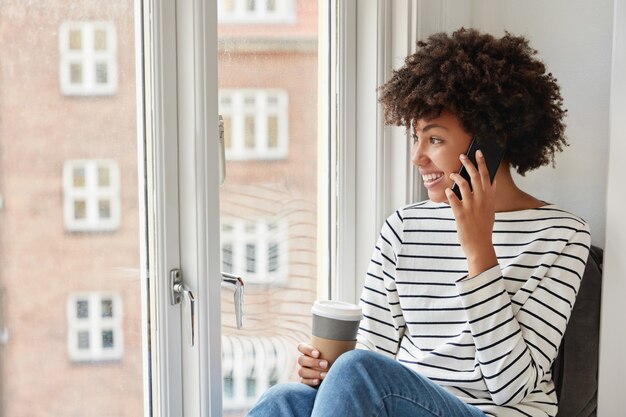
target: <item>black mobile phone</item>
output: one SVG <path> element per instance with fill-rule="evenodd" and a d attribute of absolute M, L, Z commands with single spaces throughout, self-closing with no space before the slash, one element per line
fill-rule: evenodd
<path fill-rule="evenodd" d="M 478 149 L 481 150 L 485 158 L 491 182 L 492 183 L 504 155 L 504 148 L 495 141 L 480 141 L 474 138 L 471 143 L 466 153 L 469 160 L 477 167 L 475 154 Z M 471 189 L 471 180 L 467 171 L 463 165 L 459 171 L 459 175 L 466 179 Z M 461 192 L 456 182 L 453 186 L 452 190 L 460 200 L 462 199 Z"/>

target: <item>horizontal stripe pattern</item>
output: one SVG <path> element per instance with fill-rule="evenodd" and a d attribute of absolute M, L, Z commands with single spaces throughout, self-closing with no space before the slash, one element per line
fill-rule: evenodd
<path fill-rule="evenodd" d="M 467 262 L 458 241 L 453 214 L 449 206 L 428 201 L 406 207 L 391 215 L 383 226 L 371 260 L 361 298 L 364 315 L 359 331 L 360 345 L 392 357 L 443 386 L 465 401 L 494 416 L 555 416 L 557 408 L 550 368 L 556 355 L 579 288 L 590 245 L 589 226 L 581 219 L 553 205 L 514 212 L 496 213 L 493 240 L 499 264 L 475 277 L 467 280 Z"/>

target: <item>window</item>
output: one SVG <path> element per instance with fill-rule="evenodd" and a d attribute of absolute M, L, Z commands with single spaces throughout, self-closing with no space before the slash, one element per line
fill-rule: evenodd
<path fill-rule="evenodd" d="M 120 178 L 118 164 L 112 160 L 73 160 L 65 162 L 63 172 L 64 208 L 64 216 L 66 231 L 112 231 L 118 229 L 120 222 Z"/>
<path fill-rule="evenodd" d="M 67 306 L 68 332 L 68 351 L 70 359 L 74 361 L 96 361 L 121 359 L 123 354 L 122 311 L 121 299 L 118 294 L 93 292 L 95 293 L 77 293 L 69 296 Z"/>
<path fill-rule="evenodd" d="M 224 409 L 228 411 L 241 410 L 251 407 L 256 401 L 269 387 L 288 380 L 292 363 L 297 359 L 293 353 L 293 342 L 289 338 L 275 337 L 251 337 L 230 335 L 222 337 L 223 388 L 224 398 Z"/>
<path fill-rule="evenodd" d="M 220 23 L 283 23 L 295 23 L 296 18 L 295 11 L 295 0 L 218 0 L 218 17 Z"/>
<path fill-rule="evenodd" d="M 288 151 L 288 100 L 287 93 L 282 90 L 228 90 L 224 89 L 219 92 L 220 112 L 224 119 L 224 137 L 226 152 L 226 158 L 230 160 L 261 160 L 286 159 Z"/>
<path fill-rule="evenodd" d="M 111 95 L 116 93 L 117 85 L 116 38 L 115 26 L 111 23 L 105 22 L 66 22 L 61 25 L 59 33 L 60 54 L 61 58 L 60 67 L 60 75 L 61 91 L 67 95 Z"/>
<path fill-rule="evenodd" d="M 240 219 L 224 219 L 222 223 L 222 270 L 225 272 L 238 274 L 246 277 L 246 283 L 280 283 L 286 281 L 287 275 L 288 247 L 287 242 L 287 225 L 283 223 L 276 223 L 263 220 L 251 221 Z"/>

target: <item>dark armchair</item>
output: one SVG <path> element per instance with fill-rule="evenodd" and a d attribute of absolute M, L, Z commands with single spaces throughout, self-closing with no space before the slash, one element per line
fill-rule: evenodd
<path fill-rule="evenodd" d="M 602 249 L 592 246 L 577 298 L 559 352 L 552 369 L 557 395 L 559 399 L 559 411 L 556 417 L 596 417 L 597 404 L 599 333 L 602 277 L 602 265 L 603 253 Z"/>

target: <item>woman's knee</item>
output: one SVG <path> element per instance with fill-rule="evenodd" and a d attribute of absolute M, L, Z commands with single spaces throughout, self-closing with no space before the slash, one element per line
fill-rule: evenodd
<path fill-rule="evenodd" d="M 379 369 L 385 366 L 385 363 L 395 363 L 395 361 L 385 357 L 382 354 L 362 349 L 356 349 L 345 353 L 340 356 L 333 365 L 331 369 L 342 374 L 366 371 L 365 373 L 370 374 L 369 370 Z"/>
<path fill-rule="evenodd" d="M 271 401 L 281 401 L 290 403 L 294 401 L 299 401 L 308 396 L 315 394 L 315 390 L 312 388 L 304 384 L 295 382 L 288 382 L 275 385 L 271 387 L 261 396 L 260 400 L 267 399 Z"/>
<path fill-rule="evenodd" d="M 247 415 L 249 417 L 278 417 L 287 416 L 294 417 L 305 416 L 309 417 L 318 391 L 313 388 L 301 383 L 294 383 L 284 383 L 273 386 L 266 391 L 260 398 L 255 406 Z"/>

